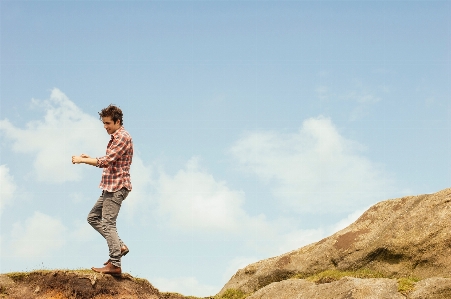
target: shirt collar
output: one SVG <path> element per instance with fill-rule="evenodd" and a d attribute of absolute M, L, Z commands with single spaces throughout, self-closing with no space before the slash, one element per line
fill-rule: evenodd
<path fill-rule="evenodd" d="M 111 133 L 111 139 L 113 139 L 118 135 L 121 133 L 119 132 L 123 130 L 123 126 L 122 126 L 116 130 L 112 135 Z"/>

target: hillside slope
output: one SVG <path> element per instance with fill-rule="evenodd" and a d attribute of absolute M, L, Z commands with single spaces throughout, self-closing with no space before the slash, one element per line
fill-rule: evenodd
<path fill-rule="evenodd" d="M 393 278 L 414 277 L 420 280 L 434 277 L 449 278 L 451 273 L 451 189 L 446 189 L 436 193 L 416 196 L 410 196 L 381 202 L 373 206 L 368 210 L 355 222 L 346 228 L 320 241 L 282 255 L 257 262 L 239 270 L 223 288 L 219 294 L 223 294 L 227 290 L 232 289 L 247 293 L 253 293 L 274 282 L 283 281 L 293 276 L 306 277 L 328 270 L 343 271 L 353 271 L 364 270 L 380 273 L 385 277 Z M 249 297 L 253 298 L 267 298 L 265 297 Z"/>
<path fill-rule="evenodd" d="M 128 274 L 124 274 L 117 276 L 107 275 L 96 273 L 90 270 L 73 270 L 63 271 L 64 270 L 50 271 L 46 270 L 20 273 L 12 273 L 0 275 L 0 298 L 23 299 L 70 299 L 74 298 L 81 299 L 107 299 L 111 298 L 132 299 L 186 299 L 191 298 L 173 293 L 161 293 L 146 280 L 135 278 Z"/>

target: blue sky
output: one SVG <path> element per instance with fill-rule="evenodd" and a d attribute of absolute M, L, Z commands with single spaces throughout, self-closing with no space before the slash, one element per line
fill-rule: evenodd
<path fill-rule="evenodd" d="M 86 223 L 86 216 L 99 195 L 100 170 L 86 165 L 71 165 L 71 156 L 83 153 L 101 157 L 109 139 L 96 113 L 113 102 L 124 110 L 124 125 L 134 139 L 135 154 L 132 170 L 133 191 L 123 205 L 118 222 L 119 233 L 131 250 L 123 260 L 123 271 L 147 279 L 160 290 L 200 296 L 214 295 L 237 270 L 255 261 L 287 252 L 323 238 L 350 224 L 370 205 L 390 198 L 434 192 L 449 187 L 451 179 L 451 105 L 451 3 L 447 1 L 10 1 L 0 0 L 0 177 L 1 191 L 0 272 L 99 266 L 109 257 L 106 242 Z"/>

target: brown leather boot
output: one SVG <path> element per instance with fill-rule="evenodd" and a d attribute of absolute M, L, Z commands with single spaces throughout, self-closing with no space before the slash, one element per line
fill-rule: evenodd
<path fill-rule="evenodd" d="M 128 252 L 129 254 L 129 250 L 128 247 L 124 244 L 121 248 L 121 256 L 125 256 Z M 109 259 L 103 264 L 106 265 L 110 262 L 111 262 L 111 259 Z"/>
<path fill-rule="evenodd" d="M 106 274 L 116 275 L 120 275 L 121 273 L 121 267 L 114 266 L 114 265 L 109 262 L 106 266 L 102 268 L 98 268 L 92 267 L 91 269 L 96 272 Z"/>

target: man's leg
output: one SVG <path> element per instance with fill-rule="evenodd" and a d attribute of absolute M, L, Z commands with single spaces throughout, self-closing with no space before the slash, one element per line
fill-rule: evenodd
<path fill-rule="evenodd" d="M 102 214 L 104 198 L 103 196 L 104 192 L 103 191 L 101 195 L 93 207 L 88 215 L 87 219 L 88 223 L 106 239 L 102 223 Z M 125 245 L 121 239 L 119 239 L 120 245 L 121 247 L 125 246 Z M 117 230 L 116 233 L 117 235 Z"/>
<path fill-rule="evenodd" d="M 103 194 L 104 196 L 104 192 L 103 191 L 101 195 L 89 213 L 87 219 L 88 223 L 105 238 L 105 237 L 102 226 L 102 212 L 104 199 Z"/>
<path fill-rule="evenodd" d="M 117 232 L 116 223 L 117 218 L 122 202 L 128 195 L 129 191 L 123 187 L 121 190 L 114 192 L 110 192 L 104 191 L 103 196 L 102 223 L 101 221 L 103 235 L 108 243 L 110 260 L 113 265 L 117 267 L 121 267 L 121 247 L 123 243 L 120 239 Z"/>

